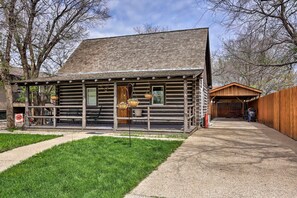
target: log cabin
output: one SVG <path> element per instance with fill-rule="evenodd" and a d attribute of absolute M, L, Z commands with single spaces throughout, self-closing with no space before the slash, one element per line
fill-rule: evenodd
<path fill-rule="evenodd" d="M 207 111 L 209 98 L 208 91 L 212 84 L 209 39 L 209 28 L 191 29 L 153 33 L 121 36 L 83 40 L 55 76 L 12 82 L 16 85 L 26 87 L 26 103 L 25 128 L 61 128 L 103 130 L 123 131 L 129 128 L 140 131 L 155 131 L 190 132 L 199 127 L 201 120 Z M 43 106 L 30 104 L 30 86 L 55 86 L 54 104 L 48 104 Z M 33 108 L 45 109 L 46 115 L 29 115 Z M 42 125 L 36 125 L 30 122 L 36 119 L 43 119 Z M 136 107 L 130 105 L 129 101 L 137 102 Z"/>

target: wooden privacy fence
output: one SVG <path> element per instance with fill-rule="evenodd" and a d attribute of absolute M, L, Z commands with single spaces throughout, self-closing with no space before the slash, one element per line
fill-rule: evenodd
<path fill-rule="evenodd" d="M 256 108 L 258 121 L 259 122 L 264 124 L 279 131 L 284 134 L 296 140 L 297 140 L 297 86 L 292 88 L 286 89 L 260 98 L 256 100 L 249 103 L 249 106 Z"/>

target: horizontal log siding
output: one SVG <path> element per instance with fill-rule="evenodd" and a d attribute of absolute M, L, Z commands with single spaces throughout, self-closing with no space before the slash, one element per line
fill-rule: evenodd
<path fill-rule="evenodd" d="M 59 103 L 61 106 L 72 105 L 82 105 L 82 84 L 72 84 L 68 83 L 70 84 L 60 85 L 59 88 Z"/>
<path fill-rule="evenodd" d="M 69 83 L 67 84 L 56 85 L 56 89 L 58 97 L 58 105 L 63 106 L 82 106 L 82 84 Z M 57 115 L 60 116 L 73 116 L 77 117 L 78 116 L 82 116 L 82 109 L 83 108 L 79 107 L 77 108 L 73 108 L 69 109 L 65 108 L 57 109 Z M 72 122 L 77 121 L 81 122 L 81 119 L 72 119 L 68 118 L 70 119 L 59 119 L 59 122 Z"/>
<path fill-rule="evenodd" d="M 165 85 L 165 105 L 184 105 L 183 84 L 183 79 L 173 80 L 171 79 L 167 81 L 163 81 L 153 80 L 149 82 L 139 81 L 133 81 L 134 87 L 133 94 L 133 98 L 137 98 L 140 102 L 139 105 L 150 105 L 151 101 L 144 98 L 144 94 L 151 91 L 151 85 Z M 96 86 L 98 91 L 98 108 L 93 108 L 87 107 L 87 115 L 94 114 L 98 111 L 100 105 L 102 108 L 99 120 L 100 122 L 104 122 L 113 123 L 113 82 L 94 82 L 91 84 L 86 83 L 86 87 L 92 87 Z M 68 105 L 82 105 L 82 84 L 74 84 L 62 84 L 56 87 L 59 92 L 59 105 L 63 106 Z M 164 117 L 164 121 L 156 120 L 151 120 L 151 122 L 167 122 L 181 123 L 184 121 L 177 121 L 173 120 L 169 121 L 166 121 L 166 118 L 176 118 L 178 117 L 183 118 L 183 107 L 158 107 L 157 105 L 151 107 L 150 117 Z M 194 89 L 193 85 L 196 80 L 189 78 L 187 83 L 188 87 L 188 94 L 187 92 L 188 100 L 188 105 L 193 105 L 194 103 L 193 99 Z M 71 110 L 67 109 L 61 109 L 59 113 L 63 115 L 67 116 Z M 143 110 L 142 116 L 147 117 L 147 107 L 137 107 Z M 122 81 L 118 83 L 118 86 L 129 83 L 129 81 Z M 144 119 L 139 122 L 146 122 Z M 199 100 L 199 96 L 196 96 L 197 100 Z"/>
<path fill-rule="evenodd" d="M 203 109 L 202 96 L 203 92 L 202 91 L 203 81 L 200 77 L 198 80 L 198 96 L 197 100 L 198 104 L 198 111 L 199 123 L 203 117 Z"/>
<path fill-rule="evenodd" d="M 113 82 L 109 82 L 111 83 L 103 83 L 97 84 L 98 90 L 98 106 L 100 106 L 102 107 L 99 120 L 100 122 L 104 122 L 113 123 L 113 110 L 114 92 L 114 86 Z M 87 111 L 89 111 L 89 108 L 87 108 Z"/>
<path fill-rule="evenodd" d="M 134 83 L 133 97 L 139 99 L 139 105 L 151 105 L 151 100 L 144 99 L 144 94 L 151 91 L 151 85 L 165 85 L 165 105 L 184 105 L 183 84 L 183 80 L 178 80 L 176 81 L 162 82 L 158 83 L 158 81 L 148 82 L 139 82 Z M 173 121 L 166 120 L 166 118 L 174 118 L 178 117 L 183 118 L 183 107 L 158 107 L 157 105 L 153 106 L 152 104 L 150 115 L 152 117 L 164 117 L 164 122 L 178 122 L 182 123 L 184 121 L 177 121 L 171 120 Z M 191 105 L 192 103 L 192 81 L 188 81 L 188 104 Z M 136 109 L 142 109 L 142 115 L 146 117 L 147 115 L 147 107 L 139 107 Z M 160 120 L 156 121 L 152 120 L 151 122 L 160 122 Z"/>
<path fill-rule="evenodd" d="M 100 105 L 101 106 L 100 121 L 105 122 L 113 122 L 113 83 L 98 83 L 94 84 L 86 84 L 86 87 L 97 87 L 98 93 L 98 98 L 97 96 L 98 102 L 98 107 L 87 107 L 87 116 L 94 116 L 98 115 L 99 109 Z M 61 106 L 72 105 L 82 105 L 82 84 L 69 84 L 71 83 L 63 85 L 58 86 L 59 92 L 59 103 Z M 60 111 L 60 115 L 64 115 L 66 116 L 72 114 L 76 110 L 80 115 L 82 111 L 81 108 L 79 108 L 74 110 L 72 109 L 61 109 Z"/>
<path fill-rule="evenodd" d="M 198 98 L 197 102 L 198 102 L 199 119 L 204 118 L 205 115 L 208 111 L 208 107 L 209 93 L 208 88 L 204 81 L 205 80 L 199 79 L 198 84 Z"/>
<path fill-rule="evenodd" d="M 203 109 L 203 114 L 204 116 L 207 112 L 208 114 L 208 110 L 209 98 L 209 94 L 208 89 L 206 85 L 203 86 L 204 95 L 202 96 L 204 96 L 203 100 L 204 98 Z"/>

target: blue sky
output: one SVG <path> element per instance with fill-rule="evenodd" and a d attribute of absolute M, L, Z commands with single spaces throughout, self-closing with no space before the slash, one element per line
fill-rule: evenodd
<path fill-rule="evenodd" d="M 207 0 L 109 0 L 108 5 L 110 10 L 111 18 L 107 21 L 100 25 L 91 29 L 89 34 L 89 38 L 93 38 L 122 35 L 135 34 L 134 27 L 141 26 L 144 24 L 149 24 L 166 27 L 170 30 L 187 29 L 191 28 L 208 27 L 210 28 L 210 42 L 212 51 L 217 50 L 221 47 L 221 41 L 226 32 L 224 28 L 219 23 L 222 17 L 220 14 L 215 14 L 208 10 Z"/>

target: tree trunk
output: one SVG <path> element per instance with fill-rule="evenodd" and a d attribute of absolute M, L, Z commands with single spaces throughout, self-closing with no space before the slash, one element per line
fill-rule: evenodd
<path fill-rule="evenodd" d="M 4 83 L 5 92 L 6 96 L 6 110 L 7 124 L 7 128 L 11 128 L 15 127 L 14 123 L 13 106 L 13 99 L 12 90 L 12 86 L 9 82 L 7 83 L 8 82 Z"/>

